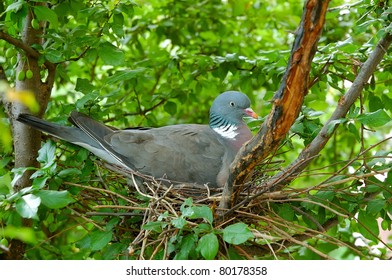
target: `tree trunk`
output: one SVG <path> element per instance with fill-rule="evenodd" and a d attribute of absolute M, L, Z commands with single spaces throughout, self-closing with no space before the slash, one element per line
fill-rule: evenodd
<path fill-rule="evenodd" d="M 329 0 L 308 0 L 305 4 L 301 21 L 293 45 L 289 62 L 280 86 L 273 99 L 273 108 L 255 137 L 245 144 L 239 152 L 231 166 L 229 177 L 224 188 L 219 209 L 229 209 L 236 201 L 236 196 L 241 190 L 244 182 L 252 171 L 266 156 L 275 151 L 288 132 L 290 128 L 298 116 L 302 106 L 303 100 L 308 90 L 308 84 L 311 67 L 311 63 L 317 48 L 317 44 L 323 28 Z"/>
<path fill-rule="evenodd" d="M 18 48 L 22 49 L 24 53 L 20 52 L 18 55 L 18 65 L 16 71 L 17 74 L 22 71 L 32 70 L 33 76 L 31 79 L 26 78 L 22 80 L 16 79 L 15 84 L 16 95 L 28 91 L 33 93 L 40 107 L 37 115 L 41 117 L 46 110 L 54 80 L 55 66 L 49 63 L 44 63 L 49 72 L 47 82 L 42 82 L 40 74 L 42 67 L 38 62 L 39 54 L 31 47 L 35 44 L 42 45 L 43 39 L 44 29 L 42 25 L 37 29 L 32 28 L 31 23 L 33 17 L 32 10 L 29 10 L 21 36 L 21 40 L 9 38 L 9 42 L 13 43 Z M 11 124 L 15 157 L 15 167 L 28 167 L 32 166 L 39 167 L 36 160 L 41 144 L 41 133 L 15 120 L 20 113 L 32 113 L 25 104 L 15 101 L 6 104 L 7 111 Z M 11 240 L 11 249 L 9 259 L 22 259 L 25 251 L 25 244 L 18 240 Z M 15 192 L 32 184 L 30 178 L 32 172 L 25 172 L 21 178 L 16 183 L 14 187 Z M 31 226 L 31 220 L 25 219 L 23 222 L 24 226 Z"/>
<path fill-rule="evenodd" d="M 31 113 L 24 103 L 17 102 L 7 103 L 8 112 L 12 126 L 14 150 L 15 152 L 15 167 L 20 167 L 37 166 L 36 160 L 41 143 L 41 133 L 15 120 L 20 113 Z M 22 71 L 32 70 L 34 76 L 30 79 L 26 78 L 22 80 L 15 79 L 15 88 L 16 92 L 29 91 L 33 93 L 40 107 L 37 115 L 41 117 L 45 111 L 48 103 L 53 83 L 52 78 L 45 83 L 41 81 L 40 71 L 41 67 L 38 63 L 39 56 L 35 53 L 24 52 L 18 54 L 18 65 L 16 70 L 17 74 Z M 43 26 L 36 30 L 31 26 L 32 12 L 30 9 L 26 18 L 26 23 L 21 35 L 23 45 L 30 47 L 35 44 L 43 44 Z M 30 177 L 31 173 L 28 172 L 17 182 L 15 188 L 18 190 L 27 186 L 30 184 Z M 53 69 L 47 69 L 51 72 L 55 69 L 50 67 Z M 49 76 L 53 76 L 55 73 L 50 73 Z"/>

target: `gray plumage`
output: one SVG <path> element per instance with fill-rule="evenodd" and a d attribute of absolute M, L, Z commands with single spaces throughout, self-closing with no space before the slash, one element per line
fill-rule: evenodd
<path fill-rule="evenodd" d="M 71 113 L 70 121 L 75 125 L 71 127 L 54 124 L 28 114 L 22 114 L 18 117 L 19 121 L 58 138 L 85 148 L 107 162 L 125 167 L 153 177 L 158 180 L 162 178 L 168 179 L 175 183 L 188 183 L 207 184 L 211 187 L 222 187 L 227 179 L 230 165 L 241 146 L 253 136 L 243 120 L 244 116 L 258 117 L 250 108 L 250 102 L 248 97 L 242 93 L 234 91 L 229 91 L 221 94 L 215 99 L 210 110 L 210 125 L 188 124 L 173 125 L 156 128 L 116 130 L 98 122 L 83 114 L 75 111 Z"/>

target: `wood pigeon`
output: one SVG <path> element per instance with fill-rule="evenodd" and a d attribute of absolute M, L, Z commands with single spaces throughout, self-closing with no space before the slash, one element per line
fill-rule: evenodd
<path fill-rule="evenodd" d="M 229 174 L 229 167 L 238 151 L 244 143 L 251 139 L 252 135 L 250 130 L 244 122 L 243 117 L 248 116 L 258 118 L 257 114 L 250 108 L 250 100 L 245 94 L 235 91 L 228 91 L 221 94 L 214 100 L 210 110 L 210 116 L 209 125 L 191 124 L 184 124 L 172 125 L 156 128 L 136 128 L 121 130 L 114 129 L 98 122 L 83 114 L 75 111 L 71 113 L 70 120 L 74 126 L 64 126 L 49 122 L 28 114 L 19 114 L 18 121 L 56 137 L 85 148 L 100 158 L 112 164 L 118 165 L 153 177 L 157 180 L 163 179 L 168 180 L 175 184 L 184 183 L 208 184 L 209 187 L 223 187 Z"/>

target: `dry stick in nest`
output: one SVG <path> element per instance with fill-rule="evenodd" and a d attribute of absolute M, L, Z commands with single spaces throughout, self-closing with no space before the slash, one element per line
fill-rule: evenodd
<path fill-rule="evenodd" d="M 143 174 L 139 172 L 116 165 L 104 162 L 104 165 L 106 168 L 114 172 L 122 175 L 128 179 L 132 182 L 132 186 L 135 187 L 139 194 L 143 196 L 151 198 L 152 196 L 143 191 L 135 179 L 135 176 L 139 178 L 144 182 L 143 187 L 148 189 L 151 193 L 158 194 L 164 193 L 160 196 L 168 196 L 169 194 L 180 199 L 184 200 L 189 197 L 195 198 L 198 202 L 209 201 L 215 201 L 219 199 L 218 193 L 219 189 L 212 189 L 207 185 L 201 185 L 193 183 L 183 183 L 179 182 L 171 181 L 165 178 L 160 178 L 158 179 L 148 175 Z"/>
<path fill-rule="evenodd" d="M 252 139 L 241 148 L 230 168 L 230 172 L 229 177 L 225 185 L 222 198 L 220 205 L 220 216 L 222 219 L 226 215 L 225 210 L 229 209 L 236 203 L 237 197 L 233 196 L 234 193 L 238 193 L 235 188 L 241 188 L 244 182 L 255 167 L 269 154 L 275 150 L 283 139 L 298 116 L 301 109 L 304 97 L 308 90 L 309 75 L 311 68 L 311 63 L 316 51 L 317 44 L 321 34 L 329 1 L 315 0 L 308 0 L 305 4 L 303 14 L 292 49 L 291 54 L 287 68 L 280 86 L 273 99 L 273 108 L 258 132 Z"/>
<path fill-rule="evenodd" d="M 268 181 L 268 182 L 263 183 L 262 186 L 259 186 L 262 190 L 253 195 L 248 197 L 237 204 L 235 205 L 224 213 L 224 216 L 229 216 L 242 206 L 247 204 L 254 200 L 260 196 L 273 189 L 283 181 L 287 179 L 288 176 L 291 176 L 291 173 L 287 172 L 286 174 L 281 174 L 283 175 L 279 178 L 275 178 L 273 181 L 269 180 Z M 307 159 L 310 160 L 312 159 Z"/>
<path fill-rule="evenodd" d="M 65 185 L 68 185 L 78 187 L 95 191 L 99 192 L 103 192 L 108 194 L 116 196 L 133 205 L 139 205 L 138 203 L 122 195 L 110 190 L 88 186 L 80 184 L 69 182 L 64 182 Z"/>

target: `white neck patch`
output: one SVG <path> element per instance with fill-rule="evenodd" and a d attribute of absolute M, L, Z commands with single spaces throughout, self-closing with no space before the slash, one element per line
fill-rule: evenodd
<path fill-rule="evenodd" d="M 214 127 L 213 130 L 218 133 L 218 134 L 224 138 L 231 139 L 235 139 L 235 137 L 240 133 L 236 132 L 237 128 L 236 126 L 232 125 L 225 125 L 227 126 Z"/>

